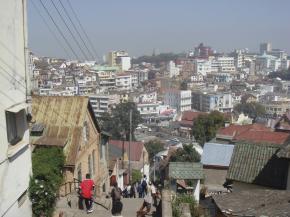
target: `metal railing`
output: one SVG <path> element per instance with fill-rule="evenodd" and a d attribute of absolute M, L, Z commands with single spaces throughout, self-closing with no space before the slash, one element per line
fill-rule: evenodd
<path fill-rule="evenodd" d="M 74 177 L 73 181 L 66 182 L 60 186 L 58 193 L 58 197 L 65 197 L 70 194 L 78 191 L 79 187 L 79 185 L 81 181 L 75 178 Z"/>

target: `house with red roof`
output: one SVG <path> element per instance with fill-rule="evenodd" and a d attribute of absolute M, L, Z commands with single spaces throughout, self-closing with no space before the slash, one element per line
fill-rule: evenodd
<path fill-rule="evenodd" d="M 149 156 L 143 142 L 136 141 L 132 141 L 130 145 L 130 153 L 129 150 L 129 141 L 115 140 L 109 140 L 109 155 L 114 156 L 118 152 L 122 154 L 119 156 L 121 163 L 120 161 L 119 169 L 122 169 L 126 171 L 125 174 L 129 173 L 128 168 L 129 170 L 129 159 L 130 161 L 131 170 L 138 170 L 143 174 L 147 175 L 148 178 L 149 176 Z M 124 178 L 124 184 L 127 184 L 129 181 L 129 177 L 127 176 L 125 177 Z M 111 158 L 112 161 L 116 159 Z"/>
<path fill-rule="evenodd" d="M 179 123 L 180 124 L 179 133 L 182 135 L 180 136 L 184 136 L 188 138 L 192 137 L 191 136 L 191 133 L 194 122 L 200 115 L 205 114 L 204 112 L 197 112 L 189 110 L 187 111 L 182 112 L 182 116 L 181 119 Z"/>
<path fill-rule="evenodd" d="M 233 143 L 242 142 L 263 143 L 278 144 L 280 145 L 287 144 L 289 141 L 290 134 L 285 132 L 277 132 L 270 128 L 262 124 L 254 123 L 255 124 L 241 125 L 230 125 L 230 126 L 219 129 L 216 135 L 216 140 L 223 143 Z"/>

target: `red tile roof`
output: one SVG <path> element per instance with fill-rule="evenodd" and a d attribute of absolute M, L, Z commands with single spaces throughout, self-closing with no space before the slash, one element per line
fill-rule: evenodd
<path fill-rule="evenodd" d="M 239 141 L 249 141 L 257 143 L 262 142 L 281 145 L 285 144 L 288 141 L 290 133 L 279 132 L 263 131 L 248 130 L 234 137 L 234 140 Z"/>
<path fill-rule="evenodd" d="M 271 131 L 271 129 L 266 127 L 262 124 L 260 124 L 254 123 L 256 124 L 240 125 L 233 125 L 233 124 L 227 127 L 221 128 L 218 130 L 217 134 L 220 136 L 235 136 L 240 134 L 244 132 L 249 130 L 264 131 Z"/>
<path fill-rule="evenodd" d="M 133 161 L 140 161 L 141 158 L 142 160 L 142 153 L 144 145 L 144 143 L 140 142 L 134 142 L 132 140 L 130 150 L 130 160 Z M 111 140 L 110 139 L 109 144 L 115 146 L 120 149 L 122 149 L 123 145 L 123 141 L 119 140 Z M 125 141 L 124 144 L 124 148 L 126 153 L 129 153 L 129 141 Z"/>
<path fill-rule="evenodd" d="M 285 144 L 288 140 L 290 135 L 289 133 L 279 132 L 273 132 L 271 128 L 269 128 L 262 124 L 258 124 L 254 123 L 256 124 L 242 125 L 231 125 L 228 127 L 222 128 L 218 130 L 216 138 L 231 137 L 232 142 L 233 141 L 245 141 L 257 143 L 261 142 L 265 142 L 275 144 Z"/>
<path fill-rule="evenodd" d="M 182 114 L 182 121 L 186 120 L 187 121 L 192 121 L 198 118 L 198 116 L 199 116 L 201 115 L 206 113 L 202 112 L 198 112 L 192 111 L 188 110 L 190 111 L 184 111 Z"/>

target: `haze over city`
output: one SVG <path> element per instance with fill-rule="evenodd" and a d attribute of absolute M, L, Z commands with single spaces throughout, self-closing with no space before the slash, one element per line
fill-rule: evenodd
<path fill-rule="evenodd" d="M 222 52 L 229 52 L 236 48 L 249 48 L 250 52 L 254 52 L 258 51 L 260 42 L 271 42 L 274 47 L 283 49 L 289 53 L 290 51 L 290 30 L 289 26 L 290 14 L 288 9 L 290 8 L 290 1 L 285 0 L 273 1 L 275 0 L 255 1 L 231 1 L 227 0 L 215 1 L 181 1 L 165 0 L 157 1 L 153 0 L 143 1 L 124 0 L 122 1 L 88 1 L 70 0 L 73 7 L 77 9 L 78 16 L 91 39 L 99 56 L 102 56 L 111 50 L 127 50 L 132 56 L 148 55 L 152 54 L 154 48 L 159 52 L 185 52 L 202 42 L 211 45 L 213 49 Z M 55 40 L 49 32 L 31 2 L 28 2 L 29 47 L 36 53 L 43 56 L 55 56 L 66 57 L 63 51 L 57 44 Z M 44 4 L 46 4 L 51 13 L 56 15 L 56 12 L 49 1 Z M 38 7 L 43 14 L 45 13 L 39 2 L 35 1 Z M 71 42 L 71 38 L 67 35 L 68 38 Z M 59 25 L 61 26 L 61 22 L 59 19 Z M 46 19 L 50 22 L 49 18 Z"/>

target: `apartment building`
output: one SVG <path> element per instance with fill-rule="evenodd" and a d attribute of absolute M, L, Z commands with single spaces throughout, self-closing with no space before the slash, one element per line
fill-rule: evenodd
<path fill-rule="evenodd" d="M 130 91 L 132 88 L 132 78 L 131 74 L 127 73 L 120 73 L 116 75 L 116 88 L 120 90 Z"/>
<path fill-rule="evenodd" d="M 169 89 L 165 91 L 164 98 L 164 104 L 176 109 L 178 113 L 179 112 L 182 112 L 187 110 L 191 110 L 191 91 L 189 90 L 181 90 L 173 89 Z"/>
<path fill-rule="evenodd" d="M 193 91 L 192 94 L 192 108 L 197 110 L 200 111 L 207 112 L 214 111 L 227 112 L 231 112 L 233 109 L 233 98 L 231 93 L 224 92 L 218 93 L 210 93 L 197 91 Z"/>
<path fill-rule="evenodd" d="M 29 65 L 27 61 L 29 56 L 27 46 L 27 31 L 26 8 L 26 0 L 18 1 L 20 0 L 0 0 L 0 51 L 0 81 L 1 87 L 0 102 L 0 121 L 1 125 L 0 138 L 1 142 L 0 149 L 0 217 L 32 216 L 31 203 L 28 197 L 28 191 L 30 176 L 32 171 L 31 158 L 31 149 L 29 143 L 29 131 L 28 122 L 31 116 L 28 93 L 30 93 L 28 66 Z"/>

